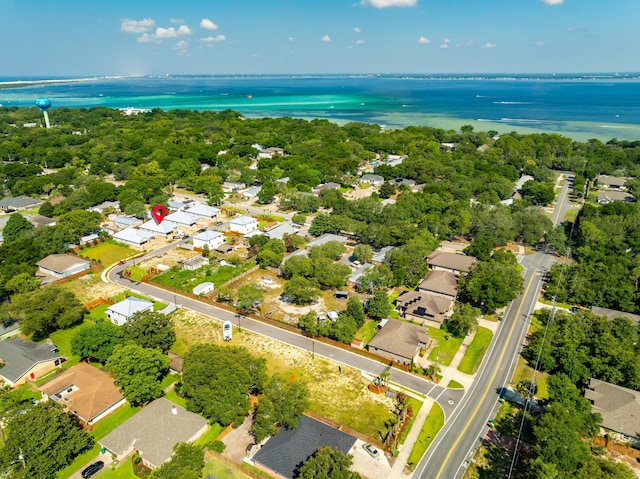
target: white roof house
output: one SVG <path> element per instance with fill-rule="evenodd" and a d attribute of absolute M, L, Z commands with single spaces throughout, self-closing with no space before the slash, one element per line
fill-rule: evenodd
<path fill-rule="evenodd" d="M 252 232 L 258 228 L 258 223 L 256 219 L 252 217 L 244 215 L 236 218 L 231 219 L 229 222 L 231 231 L 236 231 L 240 233 L 245 234 Z"/>
<path fill-rule="evenodd" d="M 131 227 L 139 225 L 142 223 L 142 220 L 134 217 L 128 216 L 124 216 L 120 215 L 112 219 L 112 223 L 117 226 L 121 228 Z"/>
<path fill-rule="evenodd" d="M 167 236 L 172 233 L 176 229 L 178 225 L 171 221 L 166 220 L 166 218 L 158 225 L 155 220 L 150 220 L 146 222 L 139 227 L 141 230 L 156 234 L 157 235 Z"/>
<path fill-rule="evenodd" d="M 140 246 L 148 241 L 154 237 L 154 234 L 146 231 L 140 230 L 133 228 L 127 228 L 118 232 L 113 235 L 113 239 L 128 245 L 136 246 Z"/>
<path fill-rule="evenodd" d="M 208 246 L 209 250 L 213 250 L 224 243 L 225 239 L 223 234 L 217 231 L 208 230 L 201 233 L 199 233 L 193 236 L 193 244 L 195 248 L 203 248 L 205 244 Z"/>
<path fill-rule="evenodd" d="M 52 254 L 37 262 L 38 270 L 41 274 L 58 278 L 64 278 L 88 269 L 90 268 L 90 261 L 68 254 Z"/>
<path fill-rule="evenodd" d="M 129 297 L 121 301 L 108 307 L 106 311 L 107 317 L 116 325 L 120 326 L 127 322 L 135 313 L 146 311 L 153 311 L 153 303 L 148 301 L 133 297 Z"/>
<path fill-rule="evenodd" d="M 215 217 L 222 212 L 220 209 L 199 203 L 197 203 L 192 206 L 185 211 L 192 215 L 203 218 L 207 218 L 211 219 Z"/>
<path fill-rule="evenodd" d="M 204 282 L 197 285 L 193 288 L 193 294 L 197 295 L 206 294 L 211 292 L 215 289 L 214 283 L 210 282 Z"/>
<path fill-rule="evenodd" d="M 198 218 L 195 216 L 182 211 L 177 211 L 170 214 L 165 217 L 161 224 L 165 222 L 165 221 L 169 221 L 183 226 L 191 226 L 197 222 Z"/>
<path fill-rule="evenodd" d="M 278 225 L 265 233 L 265 235 L 272 239 L 278 239 L 282 240 L 285 234 L 297 234 L 299 231 L 299 229 L 294 228 L 290 222 L 283 222 Z"/>

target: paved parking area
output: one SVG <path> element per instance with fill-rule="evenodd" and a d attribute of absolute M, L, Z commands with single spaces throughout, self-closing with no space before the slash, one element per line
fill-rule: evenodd
<path fill-rule="evenodd" d="M 351 450 L 351 454 L 353 457 L 353 464 L 351 469 L 361 474 L 363 478 L 370 479 L 387 479 L 391 471 L 391 466 L 389 463 L 388 458 L 383 454 L 378 461 L 371 457 L 362 447 L 364 443 L 362 440 L 358 439 Z"/>

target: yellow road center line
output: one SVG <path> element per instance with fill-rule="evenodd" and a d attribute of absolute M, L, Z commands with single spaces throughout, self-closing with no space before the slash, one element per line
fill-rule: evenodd
<path fill-rule="evenodd" d="M 512 325 L 508 336 L 492 376 L 485 391 L 468 421 L 451 448 L 448 452 L 437 474 L 436 479 L 439 479 L 454 450 L 456 449 L 460 441 L 467 431 L 487 396 L 492 387 L 493 382 L 496 377 L 506 353 L 507 346 L 511 339 L 514 330 L 526 297 L 536 275 L 533 273 L 523 294 L 523 299 L 516 313 L 516 317 Z"/>

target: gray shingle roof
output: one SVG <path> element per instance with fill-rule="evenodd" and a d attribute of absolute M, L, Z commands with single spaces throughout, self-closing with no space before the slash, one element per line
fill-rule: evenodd
<path fill-rule="evenodd" d="M 477 261 L 475 257 L 467 256 L 462 254 L 452 253 L 441 251 L 433 251 L 428 257 L 428 263 L 430 267 L 438 267 L 455 270 L 457 271 L 468 272 L 473 264 Z"/>
<path fill-rule="evenodd" d="M 601 414 L 602 418 L 601 425 L 606 428 L 633 437 L 640 438 L 640 392 L 595 379 L 591 378 L 589 384 L 589 389 L 585 389 L 585 397 L 591 401 L 593 406 L 593 411 Z"/>
<path fill-rule="evenodd" d="M 419 285 L 418 288 L 421 291 L 429 291 L 442 294 L 453 297 L 457 297 L 458 281 L 457 276 L 452 272 L 441 270 L 432 270 L 427 276 Z"/>
<path fill-rule="evenodd" d="M 27 197 L 8 197 L 0 200 L 0 209 L 13 208 L 24 208 L 30 206 L 34 206 L 41 203 L 42 201 Z"/>
<path fill-rule="evenodd" d="M 355 442 L 356 438 L 306 416 L 301 416 L 297 428 L 293 429 L 284 428 L 268 440 L 266 444 L 253 456 L 253 460 L 290 479 L 296 478 L 299 467 L 321 447 L 330 446 L 347 454 Z"/>
<path fill-rule="evenodd" d="M 617 318 L 622 317 L 626 317 L 631 321 L 636 324 L 640 324 L 640 315 L 601 307 L 594 306 L 590 309 L 592 313 L 599 316 L 605 316 L 608 320 L 612 321 Z"/>
<path fill-rule="evenodd" d="M 150 403 L 134 416 L 99 441 L 99 443 L 110 451 L 118 455 L 125 451 L 130 445 L 134 445 L 144 460 L 157 467 L 172 457 L 174 445 L 180 442 L 187 442 L 207 425 L 207 420 L 161 397 Z M 171 413 L 174 407 L 176 413 Z"/>
<path fill-rule="evenodd" d="M 10 338 L 0 341 L 0 358 L 4 361 L 5 365 L 0 370 L 0 374 L 12 382 L 16 382 L 38 363 L 40 363 L 63 358 L 60 354 L 51 351 L 56 347 L 48 343 L 40 344 L 31 341 L 27 341 L 17 338 Z"/>
<path fill-rule="evenodd" d="M 417 352 L 420 344 L 429 345 L 430 339 L 425 328 L 402 321 L 390 318 L 369 343 L 368 346 L 386 351 L 394 355 L 400 356 L 411 360 Z"/>

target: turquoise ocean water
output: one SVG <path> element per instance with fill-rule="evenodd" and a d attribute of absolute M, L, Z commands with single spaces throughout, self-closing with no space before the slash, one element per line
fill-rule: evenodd
<path fill-rule="evenodd" d="M 0 88 L 0 106 L 32 107 L 37 96 L 47 96 L 52 100 L 51 119 L 55 123 L 55 107 L 89 107 L 93 106 L 207 110 L 233 109 L 248 117 L 287 116 L 305 118 L 324 118 L 339 122 L 359 121 L 376 123 L 391 129 L 415 125 L 457 129 L 462 125 L 471 124 L 477 130 L 484 130 L 558 133 L 582 141 L 590 138 L 640 140 L 640 74 L 575 75 L 345 75 L 289 76 L 183 76 L 100 78 L 83 79 L 79 81 L 41 82 L 39 78 L 24 79 L 0 78 L 0 83 L 26 79 L 35 82 L 19 88 Z"/>

